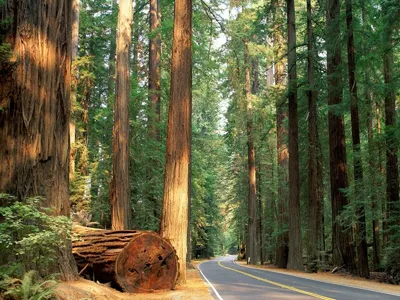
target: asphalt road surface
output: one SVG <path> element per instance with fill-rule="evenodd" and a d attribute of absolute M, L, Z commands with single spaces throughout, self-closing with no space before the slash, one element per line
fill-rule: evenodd
<path fill-rule="evenodd" d="M 235 256 L 218 257 L 211 261 L 203 262 L 199 266 L 202 275 L 209 285 L 214 299 L 222 300 L 239 299 L 266 299 L 271 300 L 278 299 L 303 300 L 320 299 L 329 300 L 333 299 L 344 300 L 363 300 L 376 299 L 383 300 L 400 299 L 400 295 L 374 291 L 363 289 L 328 283 L 320 281 L 312 280 L 265 270 L 249 268 L 244 266 L 237 265 L 234 261 Z"/>

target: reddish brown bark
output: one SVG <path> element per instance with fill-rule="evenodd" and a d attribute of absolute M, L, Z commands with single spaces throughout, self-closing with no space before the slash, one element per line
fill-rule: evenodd
<path fill-rule="evenodd" d="M 174 289 L 178 275 L 178 260 L 174 249 L 170 243 L 154 232 L 129 230 L 117 231 L 94 229 L 79 226 L 74 228 L 74 233 L 78 235 L 78 240 L 73 243 L 73 253 L 78 266 L 81 272 L 89 275 L 102 282 L 112 282 L 127 292 L 148 292 L 153 290 Z"/>
<path fill-rule="evenodd" d="M 166 160 L 164 180 L 164 189 L 163 208 L 160 228 L 160 232 L 163 237 L 169 239 L 176 250 L 179 260 L 179 283 L 186 283 L 186 262 L 187 248 L 189 177 L 191 122 L 191 92 L 192 70 L 191 40 L 192 38 L 192 4 L 191 0 L 175 0 L 175 7 L 171 74 L 170 95 L 170 102 L 168 118 L 168 126 L 166 152 Z"/>
<path fill-rule="evenodd" d="M 160 67 L 161 59 L 161 32 L 159 31 L 161 23 L 160 24 L 161 17 L 160 15 L 159 0 L 150 0 L 150 28 L 152 36 L 150 40 L 149 51 L 149 101 L 150 105 L 149 120 L 149 137 L 156 140 L 160 141 L 160 132 L 158 128 L 160 120 L 160 108 L 161 86 L 161 71 Z"/>
<path fill-rule="evenodd" d="M 308 271 L 316 272 L 318 268 L 318 252 L 321 248 L 322 240 L 322 232 L 321 228 L 322 224 L 322 211 L 321 203 L 322 199 L 320 191 L 320 183 L 322 176 L 321 171 L 319 174 L 319 165 L 321 165 L 321 159 L 318 152 L 317 133 L 317 97 L 315 88 L 314 75 L 315 56 L 314 52 L 313 41 L 312 12 L 311 0 L 307 0 L 307 38 L 308 50 L 307 59 L 308 63 L 307 70 L 308 85 L 309 85 L 307 93 L 308 101 L 308 117 L 309 139 L 308 151 L 309 155 L 308 160 L 308 196 L 309 200 L 308 205 L 308 253 L 307 257 L 308 261 Z"/>
<path fill-rule="evenodd" d="M 70 205 L 69 198 L 69 135 L 71 72 L 71 26 L 72 2 L 65 0 L 50 1 L 26 0 L 17 1 L 7 0 L 0 7 L 0 20 L 11 20 L 3 41 L 11 45 L 13 56 L 7 64 L 6 74 L 1 73 L 0 84 L 0 192 L 13 195 L 22 201 L 31 196 L 44 196 L 43 206 L 52 207 L 55 214 L 69 216 Z M 58 257 L 58 270 L 48 270 L 60 272 L 63 279 L 75 279 L 76 270 L 70 250 L 70 244 L 66 248 L 60 249 Z"/>
<path fill-rule="evenodd" d="M 289 252 L 287 269 L 303 270 L 302 251 L 301 221 L 300 216 L 299 174 L 299 161 L 298 138 L 298 124 L 297 101 L 297 77 L 296 54 L 296 36 L 295 15 L 294 0 L 287 0 L 287 12 L 288 34 L 287 44 L 288 46 L 288 81 L 289 119 L 289 220 L 288 224 L 289 230 Z"/>
<path fill-rule="evenodd" d="M 342 85 L 341 62 L 342 64 L 340 37 L 340 0 L 328 0 L 327 7 L 327 33 L 330 38 L 327 41 L 327 65 L 328 87 L 328 105 L 330 106 L 328 118 L 329 129 L 330 167 L 331 198 L 332 210 L 332 231 L 333 263 L 338 266 L 343 266 L 350 271 L 355 271 L 355 255 L 352 243 L 352 227 L 340 225 L 337 220 L 344 208 L 349 202 L 343 190 L 348 188 L 348 175 L 346 157 L 346 152 L 344 122 L 343 115 L 338 113 L 335 109 L 335 105 L 342 103 Z"/>
<path fill-rule="evenodd" d="M 284 4 L 279 0 L 274 0 L 273 5 L 274 11 L 273 15 L 274 19 L 274 28 L 273 32 L 274 50 L 275 70 L 274 78 L 275 88 L 277 95 L 276 111 L 277 123 L 277 144 L 278 166 L 278 196 L 277 229 L 279 233 L 277 238 L 276 257 L 276 265 L 281 268 L 287 268 L 288 252 L 288 233 L 286 225 L 288 224 L 288 171 L 289 155 L 286 141 L 288 134 L 285 124 L 285 120 L 288 116 L 286 103 L 284 95 L 284 91 L 286 83 L 285 78 L 285 65 L 284 54 L 286 50 L 284 48 L 285 42 L 284 33 L 280 25 L 282 18 L 280 11 L 279 6 Z"/>
<path fill-rule="evenodd" d="M 113 175 L 111 189 L 111 215 L 112 229 L 116 230 L 129 229 L 131 225 L 130 188 L 129 175 L 129 110 L 130 88 L 130 58 L 131 30 L 133 14 L 132 13 L 132 0 L 120 0 L 119 4 L 117 46 L 116 77 L 116 93 L 114 107 L 113 151 Z"/>
<path fill-rule="evenodd" d="M 383 15 L 386 16 L 386 21 L 383 39 L 384 45 L 383 68 L 384 82 L 386 87 L 385 96 L 385 125 L 386 147 L 386 190 L 388 234 L 389 239 L 396 234 L 395 230 L 391 226 L 399 224 L 400 207 L 399 190 L 399 180 L 398 163 L 397 150 L 398 152 L 396 135 L 392 132 L 396 125 L 396 97 L 395 90 L 393 86 L 393 67 L 394 63 L 392 21 L 390 9 L 390 5 L 388 4 L 383 5 Z"/>
<path fill-rule="evenodd" d="M 364 200 L 362 188 L 363 173 L 361 156 L 360 135 L 359 120 L 357 87 L 356 74 L 356 67 L 353 30 L 353 23 L 352 0 L 346 0 L 346 13 L 347 35 L 348 70 L 349 77 L 349 86 L 351 101 L 351 120 L 352 130 L 353 152 L 354 171 L 355 191 L 355 198 L 356 213 L 358 221 L 355 227 L 358 262 L 358 274 L 362 277 L 369 278 L 369 271 L 368 260 L 366 224 Z"/>
<path fill-rule="evenodd" d="M 257 264 L 257 249 L 256 245 L 257 227 L 256 198 L 256 180 L 255 157 L 254 138 L 253 134 L 252 109 L 253 111 L 251 89 L 250 66 L 250 62 L 247 41 L 243 39 L 244 53 L 245 75 L 245 87 L 246 113 L 247 135 L 248 161 L 248 230 L 246 252 L 247 262 L 251 264 Z"/>

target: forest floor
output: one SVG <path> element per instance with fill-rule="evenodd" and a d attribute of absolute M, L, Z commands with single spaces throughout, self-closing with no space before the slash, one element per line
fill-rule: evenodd
<path fill-rule="evenodd" d="M 63 282 L 58 285 L 56 289 L 57 298 L 61 300 L 98 299 L 98 300 L 102 299 L 109 300 L 113 299 L 118 300 L 130 299 L 167 300 L 184 300 L 188 299 L 195 300 L 212 300 L 208 287 L 201 277 L 197 268 L 198 261 L 192 262 L 193 267 L 187 270 L 187 283 L 177 287 L 173 290 L 163 291 L 155 291 L 151 293 L 136 293 L 134 294 L 121 292 L 114 289 L 105 284 L 101 284 L 81 278 L 80 280 L 71 282 Z"/>
<path fill-rule="evenodd" d="M 378 282 L 378 281 L 382 274 L 380 273 L 371 272 L 371 279 L 366 279 L 349 274 L 339 273 L 333 274 L 330 272 L 306 273 L 302 271 L 296 271 L 292 270 L 280 269 L 274 266 L 270 265 L 265 265 L 263 266 L 251 266 L 252 268 L 256 268 L 265 269 L 269 271 L 278 272 L 309 279 L 325 282 L 343 285 L 353 287 L 390 293 L 395 293 L 400 294 L 400 285 L 395 285 L 386 283 Z M 246 265 L 245 261 L 236 261 L 237 264 L 242 265 Z"/>

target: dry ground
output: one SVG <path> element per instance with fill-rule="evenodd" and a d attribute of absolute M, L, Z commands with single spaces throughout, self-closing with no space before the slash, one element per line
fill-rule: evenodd
<path fill-rule="evenodd" d="M 116 300 L 133 299 L 164 300 L 168 299 L 173 300 L 184 300 L 188 299 L 195 300 L 211 300 L 212 298 L 207 286 L 202 279 L 197 268 L 192 268 L 187 271 L 187 283 L 182 286 L 177 286 L 175 290 L 161 291 L 157 291 L 150 293 L 143 294 L 139 293 L 134 294 L 124 293 L 118 291 L 103 284 L 99 284 L 85 279 L 81 279 L 77 281 L 60 283 L 56 290 L 57 298 L 61 300 L 92 300 L 96 299 L 100 300 Z M 193 265 L 197 266 L 199 262 L 194 262 Z"/>

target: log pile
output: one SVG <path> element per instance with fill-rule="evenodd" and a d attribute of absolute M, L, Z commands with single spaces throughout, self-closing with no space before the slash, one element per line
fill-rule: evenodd
<path fill-rule="evenodd" d="M 77 263 L 80 273 L 88 274 L 92 278 L 101 282 L 109 282 L 127 292 L 143 292 L 155 290 L 174 289 L 178 275 L 178 259 L 174 249 L 170 243 L 159 235 L 150 231 L 143 231 L 129 230 L 117 231 L 87 228 L 80 226 L 74 226 L 73 230 L 78 239 L 73 242 L 73 254 Z"/>

